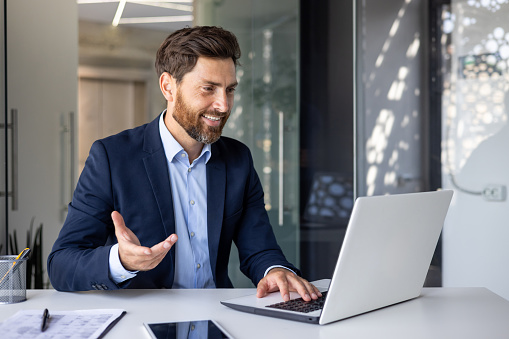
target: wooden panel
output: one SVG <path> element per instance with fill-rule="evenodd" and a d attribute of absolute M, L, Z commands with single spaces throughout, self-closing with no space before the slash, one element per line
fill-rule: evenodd
<path fill-rule="evenodd" d="M 148 122 L 147 111 L 148 113 L 147 91 L 147 87 L 145 82 L 134 82 L 135 99 L 134 108 L 135 108 L 134 113 L 134 122 L 136 126 L 138 126 Z"/>
<path fill-rule="evenodd" d="M 102 104 L 102 133 L 104 137 L 117 133 L 130 128 L 134 127 L 134 82 L 128 81 L 103 81 Z"/>
<path fill-rule="evenodd" d="M 146 83 L 142 81 L 126 80 L 118 80 L 91 78 L 80 78 L 79 95 L 79 147 L 80 173 L 83 168 L 91 146 L 94 141 L 120 132 L 124 130 L 136 127 L 147 122 L 147 114 Z"/>

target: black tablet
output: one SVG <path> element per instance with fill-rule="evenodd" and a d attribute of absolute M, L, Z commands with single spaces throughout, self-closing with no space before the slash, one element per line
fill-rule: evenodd
<path fill-rule="evenodd" d="M 227 331 L 217 323 L 211 320 L 202 320 L 198 321 L 178 322 L 152 323 L 144 323 L 145 327 L 153 339 L 191 339 L 195 338 L 222 339 L 224 338 L 231 339 L 234 338 L 226 332 Z"/>

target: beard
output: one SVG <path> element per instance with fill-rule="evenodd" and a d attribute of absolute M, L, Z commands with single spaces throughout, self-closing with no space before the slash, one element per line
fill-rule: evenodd
<path fill-rule="evenodd" d="M 199 142 L 206 144 L 211 144 L 217 141 L 221 135 L 223 129 L 230 114 L 230 111 L 224 112 L 201 110 L 193 110 L 184 100 L 180 92 L 177 95 L 173 113 L 172 115 L 175 120 L 186 132 L 190 137 Z M 202 121 L 202 116 L 205 115 L 222 118 L 219 126 L 210 126 Z"/>

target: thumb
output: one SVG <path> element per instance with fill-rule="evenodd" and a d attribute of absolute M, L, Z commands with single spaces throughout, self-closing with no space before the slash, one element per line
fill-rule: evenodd
<path fill-rule="evenodd" d="M 130 238 L 128 234 L 126 225 L 122 216 L 119 212 L 115 211 L 113 211 L 111 215 L 115 229 L 115 233 L 118 241 L 120 237 L 127 241 L 130 241 Z"/>
<path fill-rule="evenodd" d="M 257 288 L 257 297 L 260 298 L 265 297 L 268 293 L 268 286 L 266 278 L 264 278 L 258 283 Z"/>

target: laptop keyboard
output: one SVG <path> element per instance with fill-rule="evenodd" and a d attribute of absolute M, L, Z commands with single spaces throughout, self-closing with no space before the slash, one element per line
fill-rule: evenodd
<path fill-rule="evenodd" d="M 314 311 L 322 309 L 324 305 L 327 292 L 322 292 L 322 296 L 315 300 L 305 301 L 301 298 L 295 299 L 285 302 L 281 302 L 274 304 L 265 306 L 268 307 L 286 310 L 304 313 L 308 313 Z"/>

